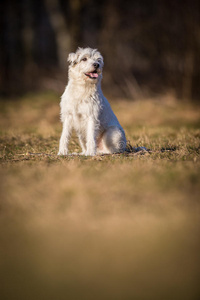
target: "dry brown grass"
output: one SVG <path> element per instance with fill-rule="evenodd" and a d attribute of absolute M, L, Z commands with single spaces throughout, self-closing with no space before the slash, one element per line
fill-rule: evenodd
<path fill-rule="evenodd" d="M 197 300 L 199 296 L 199 234 L 200 132 L 199 108 L 186 104 L 181 104 L 169 96 L 159 100 L 135 102 L 123 101 L 112 102 L 112 106 L 125 129 L 132 146 L 146 146 L 150 152 L 90 157 L 79 156 L 57 157 L 58 145 L 61 128 L 59 121 L 59 99 L 53 95 L 29 95 L 19 100 L 0 103 L 0 150 L 1 160 L 0 171 L 1 181 L 0 185 L 1 209 L 0 213 L 1 299 L 5 300 L 32 299 L 84 300 L 103 299 L 114 300 L 123 299 L 157 300 L 164 299 Z M 71 151 L 78 151 L 79 147 L 75 138 L 70 144 Z"/>

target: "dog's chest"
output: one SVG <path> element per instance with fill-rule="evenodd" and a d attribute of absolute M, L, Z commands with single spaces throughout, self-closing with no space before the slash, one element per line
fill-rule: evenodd
<path fill-rule="evenodd" d="M 92 120 L 95 126 L 98 126 L 99 122 L 100 106 L 100 105 L 97 101 L 83 100 L 85 101 L 80 101 L 74 105 L 73 112 L 73 125 L 74 129 L 80 132 L 85 132 L 87 131 L 88 121 L 91 120 Z"/>
<path fill-rule="evenodd" d="M 93 119 L 98 119 L 98 118 L 100 111 L 101 107 L 100 105 L 100 101 L 91 99 L 89 99 L 87 100 L 79 101 L 74 107 L 73 114 L 75 118 L 81 120 L 85 120 L 89 118 L 89 117 Z"/>

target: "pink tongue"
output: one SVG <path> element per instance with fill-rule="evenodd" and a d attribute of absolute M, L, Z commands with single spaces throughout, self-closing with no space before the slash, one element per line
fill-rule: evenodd
<path fill-rule="evenodd" d="M 98 74 L 96 73 L 88 73 L 90 77 L 95 78 L 99 77 L 98 76 Z"/>

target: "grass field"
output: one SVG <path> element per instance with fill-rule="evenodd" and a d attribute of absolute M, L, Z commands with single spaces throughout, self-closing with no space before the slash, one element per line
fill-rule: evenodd
<path fill-rule="evenodd" d="M 0 268 L 1 300 L 133 300 L 198 300 L 200 296 L 199 280 L 200 276 L 200 132 L 200 118 L 199 107 L 178 102 L 171 96 L 134 102 L 123 100 L 111 101 L 111 105 L 126 132 L 127 138 L 132 146 L 145 146 L 149 151 L 91 157 L 79 156 L 57 157 L 58 147 L 61 130 L 61 124 L 59 120 L 59 97 L 50 93 L 24 96 L 16 101 L 10 100 L 0 102 Z M 71 151 L 79 151 L 77 140 L 74 136 L 69 147 Z"/>

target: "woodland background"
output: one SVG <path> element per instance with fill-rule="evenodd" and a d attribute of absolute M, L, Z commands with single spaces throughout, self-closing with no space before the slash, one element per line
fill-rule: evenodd
<path fill-rule="evenodd" d="M 83 47 L 87 46 L 98 48 L 105 58 L 105 65 L 103 85 L 104 91 L 114 96 L 120 96 L 133 99 L 142 98 L 146 96 L 170 92 L 174 93 L 177 98 L 184 100 L 198 100 L 200 96 L 200 55 L 200 8 L 199 1 L 193 0 L 176 1 L 172 0 L 157 1 L 137 0 L 132 1 L 126 0 L 18 0 L 0 0 L 0 92 L 3 97 L 21 94 L 28 91 L 43 90 L 52 90 L 61 93 L 67 81 L 67 56 L 69 52 L 75 51 L 78 46 Z"/>

